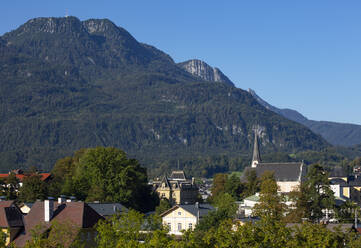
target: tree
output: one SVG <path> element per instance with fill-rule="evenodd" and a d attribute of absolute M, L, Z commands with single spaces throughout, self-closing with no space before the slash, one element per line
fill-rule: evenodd
<path fill-rule="evenodd" d="M 15 173 L 13 172 L 11 172 L 8 177 L 3 181 L 5 182 L 4 189 L 4 194 L 7 198 L 8 200 L 12 200 L 16 199 L 18 195 L 18 191 L 20 187 L 19 183 L 20 183 L 19 179 L 17 178 Z"/>
<path fill-rule="evenodd" d="M 286 206 L 284 203 L 284 197 L 280 194 L 278 194 L 278 186 L 276 181 L 273 176 L 273 173 L 265 173 L 262 177 L 261 181 L 261 185 L 260 198 L 259 203 L 254 206 L 253 211 L 253 215 L 260 217 L 264 220 L 271 221 L 271 222 L 280 221 L 283 217 L 286 211 Z"/>
<path fill-rule="evenodd" d="M 98 147 L 88 149 L 81 154 L 77 161 L 73 163 L 74 168 L 69 171 L 73 171 L 73 175 L 67 175 L 64 183 L 63 192 L 69 195 L 75 194 L 78 199 L 89 201 L 116 202 L 120 202 L 126 206 L 139 210 L 146 211 L 153 209 L 157 200 L 156 195 L 152 193 L 151 188 L 148 184 L 146 169 L 140 166 L 139 162 L 134 159 L 129 159 L 122 150 L 110 147 Z"/>
<path fill-rule="evenodd" d="M 304 210 L 303 217 L 310 219 L 308 220 L 319 222 L 324 215 L 323 210 L 329 210 L 333 208 L 335 198 L 332 190 L 331 190 L 328 178 L 328 174 L 322 166 L 317 164 L 315 164 L 310 166 L 307 175 L 306 179 L 301 186 L 301 191 L 299 196 L 298 203 L 299 207 Z"/>
<path fill-rule="evenodd" d="M 218 173 L 220 174 L 216 174 L 213 179 L 213 184 L 211 189 L 212 195 L 212 199 L 215 199 L 219 193 L 220 194 L 221 194 L 225 192 L 225 185 L 228 177 L 227 174 L 226 174 Z"/>
<path fill-rule="evenodd" d="M 155 214 L 159 215 L 161 214 L 172 207 L 168 199 L 161 199 L 159 204 L 155 209 Z"/>
<path fill-rule="evenodd" d="M 209 212 L 207 216 L 203 217 L 200 222 L 196 227 L 196 231 L 199 231 L 204 232 L 208 230 L 213 227 L 218 227 L 222 221 L 229 219 L 233 219 L 235 217 L 237 210 L 237 206 L 233 197 L 226 193 L 225 194 L 221 194 L 219 195 L 214 199 L 215 205 L 218 208 L 214 211 Z"/>
<path fill-rule="evenodd" d="M 243 199 L 254 194 L 259 191 L 259 181 L 255 170 L 246 170 L 245 173 L 245 177 L 246 181 L 245 185 L 245 189 L 241 195 L 242 200 Z"/>
<path fill-rule="evenodd" d="M 224 186 L 225 190 L 225 192 L 231 195 L 234 199 L 239 200 L 241 195 L 245 190 L 245 185 L 240 181 L 240 177 L 234 174 L 231 174 L 227 179 Z"/>
<path fill-rule="evenodd" d="M 47 186 L 45 182 L 41 180 L 41 175 L 37 174 L 29 174 L 31 175 L 26 175 L 23 180 L 23 185 L 19 190 L 19 200 L 23 202 L 33 202 L 37 200 L 38 199 L 44 200 L 47 196 Z"/>

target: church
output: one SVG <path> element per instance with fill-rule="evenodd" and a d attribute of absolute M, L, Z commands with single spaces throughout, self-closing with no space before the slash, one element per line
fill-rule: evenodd
<path fill-rule="evenodd" d="M 257 134 L 255 133 L 252 161 L 251 166 L 246 168 L 245 172 L 248 170 L 252 170 L 256 171 L 257 177 L 260 178 L 264 172 L 269 171 L 274 173 L 274 177 L 276 181 L 279 188 L 279 192 L 284 193 L 288 193 L 299 188 L 306 175 L 306 165 L 302 162 L 278 162 L 270 163 L 262 162 L 259 147 Z"/>

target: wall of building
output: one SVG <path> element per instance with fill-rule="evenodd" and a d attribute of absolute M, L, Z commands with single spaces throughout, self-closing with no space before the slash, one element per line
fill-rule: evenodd
<path fill-rule="evenodd" d="M 286 181 L 284 182 L 278 181 L 277 184 L 279 187 L 279 192 L 288 193 L 295 190 L 299 189 L 300 185 L 300 182 L 298 181 Z"/>
<path fill-rule="evenodd" d="M 178 208 L 171 212 L 167 215 L 162 218 L 162 221 L 164 225 L 169 226 L 170 230 L 169 229 L 169 234 L 179 235 L 183 235 L 182 234 L 181 230 L 186 230 L 190 229 L 190 223 L 192 227 L 192 231 L 194 229 L 197 223 L 197 217 L 193 215 L 181 208 Z M 178 227 L 182 227 L 180 231 Z"/>

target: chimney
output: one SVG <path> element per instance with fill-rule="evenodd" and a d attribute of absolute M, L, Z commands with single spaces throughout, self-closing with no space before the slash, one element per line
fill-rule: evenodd
<path fill-rule="evenodd" d="M 48 197 L 48 200 L 44 200 L 44 218 L 45 222 L 49 222 L 51 219 L 53 215 L 54 207 L 54 198 L 50 197 Z"/>
<path fill-rule="evenodd" d="M 65 202 L 66 200 L 66 196 L 64 195 L 60 195 L 60 197 L 58 197 L 58 204 L 61 204 Z"/>

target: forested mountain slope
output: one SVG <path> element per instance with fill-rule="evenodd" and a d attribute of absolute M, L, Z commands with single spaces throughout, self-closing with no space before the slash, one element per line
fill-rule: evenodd
<path fill-rule="evenodd" d="M 210 83 L 192 75 L 175 64 L 170 56 L 151 46 L 140 43 L 125 30 L 105 19 L 81 21 L 73 16 L 65 18 L 37 18 L 29 21 L 15 30 L 0 37 L 0 114 L 1 118 L 0 129 L 0 169 L 6 172 L 11 168 L 37 166 L 46 170 L 51 168 L 56 160 L 67 155 L 82 147 L 114 146 L 124 150 L 150 168 L 163 166 L 179 159 L 187 160 L 196 157 L 208 157 L 226 155 L 230 157 L 248 155 L 252 147 L 254 127 L 263 130 L 261 140 L 264 152 L 273 151 L 295 152 L 306 149 L 321 149 L 328 145 L 323 139 L 298 123 L 288 120 L 265 108 L 254 99 L 249 93 L 225 83 Z"/>

